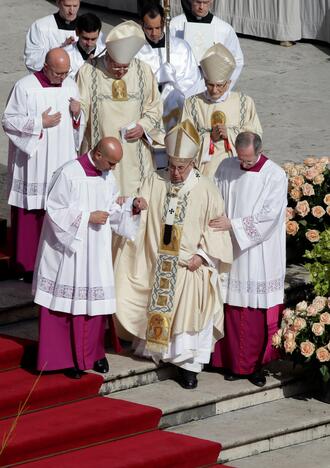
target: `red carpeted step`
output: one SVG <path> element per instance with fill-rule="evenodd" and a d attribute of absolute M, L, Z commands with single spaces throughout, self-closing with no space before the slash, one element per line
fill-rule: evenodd
<path fill-rule="evenodd" d="M 13 434 L 1 457 L 1 464 L 4 465 L 50 454 L 120 437 L 156 428 L 162 413 L 159 409 L 120 400 L 101 397 L 93 398 L 24 415 L 19 418 Z M 0 421 L 0 440 L 3 440 L 4 434 L 8 432 L 14 420 L 12 418 Z"/>
<path fill-rule="evenodd" d="M 0 370 L 2 370 L 20 366 L 23 361 L 27 362 L 29 359 L 29 354 L 31 355 L 35 352 L 36 348 L 36 342 L 31 340 L 8 336 L 4 335 L 0 335 Z"/>
<path fill-rule="evenodd" d="M 26 468 L 71 468 L 75 467 L 84 468 L 156 468 L 198 468 L 216 462 L 221 448 L 221 444 L 184 435 L 158 430 L 146 433 L 100 445 L 28 463 L 21 465 Z"/>
<path fill-rule="evenodd" d="M 28 401 L 28 411 L 67 402 L 74 401 L 84 398 L 96 396 L 104 380 L 101 375 L 89 374 L 84 375 L 80 380 L 69 379 L 62 374 L 43 374 L 37 383 Z M 13 416 L 17 413 L 20 402 L 23 403 L 31 390 L 38 376 L 39 375 L 20 368 L 8 371 L 0 373 L 0 387 L 1 391 L 0 408 L 0 418 Z"/>

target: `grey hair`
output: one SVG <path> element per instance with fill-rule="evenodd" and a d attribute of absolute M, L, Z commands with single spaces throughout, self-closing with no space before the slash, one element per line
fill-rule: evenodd
<path fill-rule="evenodd" d="M 255 154 L 256 156 L 260 154 L 262 150 L 262 142 L 261 137 L 257 134 L 250 131 L 246 131 L 238 134 L 238 135 L 235 142 L 235 146 L 236 150 L 239 148 L 245 148 L 251 146 L 249 145 L 253 145 Z"/>

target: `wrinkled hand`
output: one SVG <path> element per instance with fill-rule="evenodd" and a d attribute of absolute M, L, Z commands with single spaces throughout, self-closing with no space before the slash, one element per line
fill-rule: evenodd
<path fill-rule="evenodd" d="M 138 197 L 133 200 L 133 205 L 136 210 L 146 210 L 148 208 L 148 204 L 146 200 L 142 197 Z"/>
<path fill-rule="evenodd" d="M 98 224 L 105 225 L 109 216 L 109 213 L 104 211 L 95 211 L 90 213 L 89 222 L 89 223 L 94 224 Z"/>
<path fill-rule="evenodd" d="M 76 42 L 74 37 L 73 36 L 67 37 L 60 47 L 65 47 L 72 44 Z"/>
<path fill-rule="evenodd" d="M 223 215 L 218 218 L 214 219 L 209 222 L 209 226 L 215 230 L 213 231 L 227 231 L 231 229 L 231 222 L 229 218 L 226 217 L 228 216 Z"/>
<path fill-rule="evenodd" d="M 225 125 L 221 124 L 217 124 L 213 127 L 212 128 L 211 135 L 212 141 L 217 142 L 228 138 L 227 128 Z"/>
<path fill-rule="evenodd" d="M 54 113 L 56 114 L 49 115 L 50 112 L 52 108 L 50 106 L 49 108 L 45 110 L 42 114 L 42 127 L 45 128 L 49 128 L 57 126 L 60 123 L 61 119 L 61 113 L 59 112 Z"/>
<path fill-rule="evenodd" d="M 188 261 L 188 265 L 187 266 L 189 271 L 193 272 L 195 271 L 202 265 L 203 261 L 202 257 L 197 254 L 196 254 Z"/>
<path fill-rule="evenodd" d="M 70 98 L 69 100 L 70 104 L 69 105 L 69 109 L 73 117 L 78 118 L 80 114 L 81 110 L 81 106 L 80 101 L 73 99 L 75 98 Z"/>
<path fill-rule="evenodd" d="M 116 203 L 120 205 L 121 206 L 125 203 L 128 198 L 128 197 L 123 196 L 119 196 L 116 201 Z"/>
<path fill-rule="evenodd" d="M 139 124 L 135 124 L 137 125 L 132 129 L 128 130 L 125 135 L 125 139 L 128 141 L 131 141 L 139 139 L 144 135 L 144 131 L 143 127 Z"/>

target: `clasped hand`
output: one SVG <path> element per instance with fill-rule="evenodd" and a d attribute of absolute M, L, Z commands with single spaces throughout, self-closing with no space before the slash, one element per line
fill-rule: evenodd
<path fill-rule="evenodd" d="M 217 142 L 228 138 L 227 128 L 225 125 L 221 124 L 217 124 L 213 127 L 212 128 L 211 135 L 212 141 Z"/>

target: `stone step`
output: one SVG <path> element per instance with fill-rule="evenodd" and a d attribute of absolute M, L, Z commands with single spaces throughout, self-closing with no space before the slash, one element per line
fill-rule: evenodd
<path fill-rule="evenodd" d="M 197 390 L 186 390 L 173 380 L 166 380 L 142 387 L 138 387 L 109 394 L 112 398 L 123 399 L 137 403 L 155 406 L 161 409 L 163 414 L 160 424 L 162 428 L 183 424 L 190 421 L 204 419 L 243 408 L 251 407 L 262 403 L 275 401 L 286 397 L 303 393 L 309 389 L 311 384 L 306 382 L 302 377 L 301 371 L 293 369 L 290 362 L 275 362 L 270 369 L 265 387 L 258 388 L 246 380 L 231 382 L 225 381 L 222 375 L 211 372 L 202 372 L 198 378 L 199 382 Z"/>
<path fill-rule="evenodd" d="M 247 458 L 231 460 L 231 465 L 237 468 L 277 468 L 281 466 L 285 468 L 308 468 L 312 467 L 323 468 L 329 468 L 330 462 L 330 437 L 325 437 L 301 444 L 294 445 L 292 446 L 258 454 L 259 455 L 253 455 Z"/>
<path fill-rule="evenodd" d="M 0 325 L 6 325 L 32 319 L 38 317 L 38 306 L 33 301 L 33 297 L 31 291 L 31 284 L 25 283 L 19 280 L 5 280 L 0 282 L 0 288 L 1 292 L 0 297 Z"/>
<path fill-rule="evenodd" d="M 202 437 L 222 444 L 222 450 L 218 461 L 222 463 L 231 463 L 232 460 L 270 451 L 321 438 L 330 435 L 330 411 L 328 405 L 312 398 L 289 398 L 266 403 L 252 407 L 238 410 L 205 419 L 184 424 L 179 427 L 171 427 L 167 429 L 177 433 L 198 437 Z M 308 466 L 318 466 L 314 463 Z"/>

